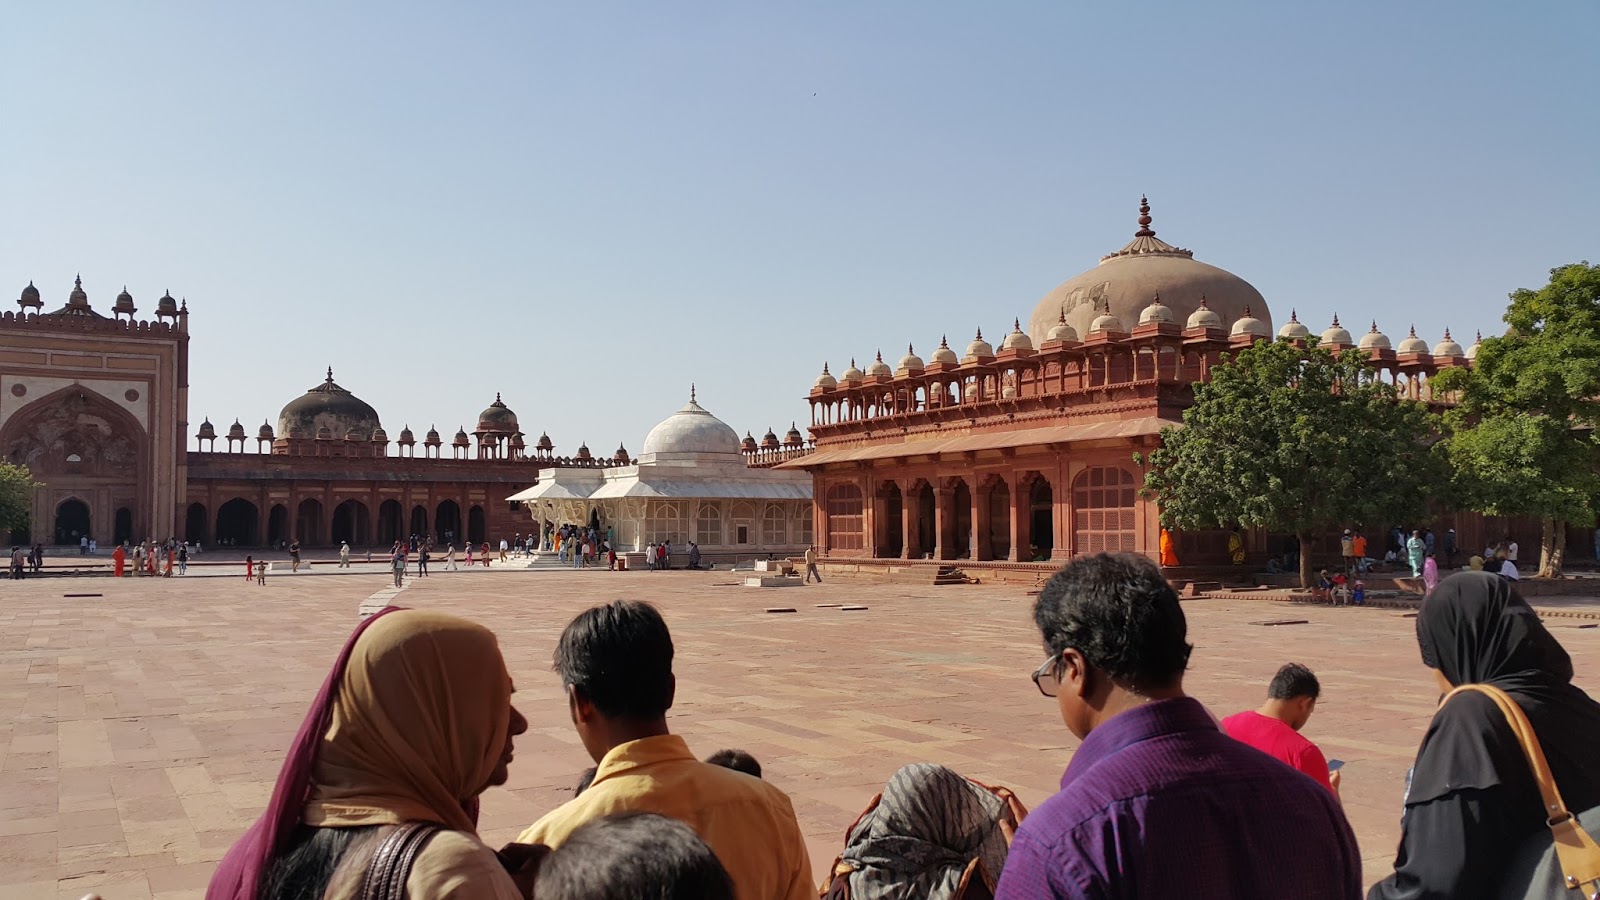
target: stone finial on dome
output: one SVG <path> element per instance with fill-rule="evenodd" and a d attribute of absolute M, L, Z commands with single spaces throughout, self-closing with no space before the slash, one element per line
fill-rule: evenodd
<path fill-rule="evenodd" d="M 1482 342 L 1481 330 L 1477 332 L 1474 343 L 1466 350 L 1465 358 L 1469 360 L 1475 360 Z"/>
<path fill-rule="evenodd" d="M 1161 302 L 1159 291 L 1153 295 L 1152 302 L 1141 311 L 1139 319 L 1139 325 L 1154 324 L 1169 324 L 1173 322 L 1173 315 L 1171 309 Z"/>
<path fill-rule="evenodd" d="M 760 445 L 762 449 L 776 449 L 780 447 L 780 441 L 772 427 L 769 428 L 762 438 Z"/>
<path fill-rule="evenodd" d="M 1270 331 L 1265 323 L 1251 314 L 1251 308 L 1246 304 L 1242 316 L 1234 322 L 1229 335 L 1235 337 L 1243 336 L 1258 337 L 1270 337 Z"/>
<path fill-rule="evenodd" d="M 1076 331 L 1066 320 L 1064 306 L 1059 315 L 1057 323 L 1051 327 L 1046 336 L 1046 342 L 1078 342 L 1078 336 Z"/>
<path fill-rule="evenodd" d="M 884 378 L 891 377 L 892 373 L 889 366 L 883 360 L 880 349 L 876 355 L 874 362 L 870 364 L 866 371 L 867 376 L 877 378 Z"/>
<path fill-rule="evenodd" d="M 897 370 L 897 374 L 909 374 L 922 371 L 925 367 L 923 360 L 915 354 L 913 345 L 908 344 L 907 354 L 900 359 Z"/>
<path fill-rule="evenodd" d="M 43 308 L 43 302 L 39 291 L 31 281 L 23 288 L 17 302 L 20 308 L 25 311 L 31 308 L 36 310 Z"/>
<path fill-rule="evenodd" d="M 137 311 L 133 298 L 124 284 L 122 291 L 117 295 L 113 307 L 114 316 L 127 315 L 131 318 Z"/>
<path fill-rule="evenodd" d="M 217 436 L 215 426 L 210 422 L 208 417 L 204 418 L 197 432 L 197 438 L 202 439 L 213 439 Z"/>
<path fill-rule="evenodd" d="M 813 389 L 831 389 L 837 386 L 837 380 L 829 371 L 828 364 L 824 362 L 821 373 L 814 382 Z"/>
<path fill-rule="evenodd" d="M 791 427 L 786 433 L 783 444 L 787 447 L 800 446 L 803 442 L 803 438 L 798 428 L 796 422 L 792 421 Z"/>
<path fill-rule="evenodd" d="M 1358 345 L 1361 350 L 1376 351 L 1381 350 L 1386 351 L 1391 349 L 1391 343 L 1389 338 L 1379 330 L 1374 319 L 1370 331 L 1362 336 Z"/>
<path fill-rule="evenodd" d="M 967 347 L 962 362 L 971 362 L 988 359 L 994 357 L 994 351 L 991 345 L 983 339 L 981 327 L 976 330 L 975 338 Z"/>
<path fill-rule="evenodd" d="M 593 459 L 591 452 L 585 442 L 581 442 L 575 459 L 587 461 Z"/>
<path fill-rule="evenodd" d="M 620 443 L 613 455 L 613 461 L 620 463 L 627 463 L 630 458 L 625 446 Z"/>
<path fill-rule="evenodd" d="M 1225 327 L 1221 315 L 1210 308 L 1208 298 L 1203 293 L 1196 311 L 1190 315 L 1186 323 L 1186 329 L 1202 328 L 1207 329 L 1220 329 Z"/>
<path fill-rule="evenodd" d="M 432 446 L 437 447 L 442 445 L 442 438 L 436 427 L 430 426 L 430 430 L 426 433 L 424 442 L 425 446 Z"/>
<path fill-rule="evenodd" d="M 405 425 L 400 433 L 397 443 L 406 446 L 410 446 L 415 444 L 414 432 L 409 428 L 409 424 Z"/>
<path fill-rule="evenodd" d="M 69 297 L 67 308 L 73 310 L 88 310 L 89 308 L 87 293 L 82 289 L 81 274 L 75 277 L 75 286 Z"/>
<path fill-rule="evenodd" d="M 1285 323 L 1279 331 L 1278 335 L 1279 339 L 1296 340 L 1302 340 L 1309 339 L 1311 332 L 1305 325 L 1298 320 L 1296 311 L 1292 309 L 1289 321 Z"/>
<path fill-rule="evenodd" d="M 1153 220 L 1150 214 L 1150 209 L 1147 196 L 1142 195 L 1139 208 L 1140 214 L 1138 221 L 1140 228 L 1135 234 L 1139 237 L 1154 237 L 1155 233 L 1150 227 Z"/>
<path fill-rule="evenodd" d="M 1446 327 L 1443 339 L 1432 348 L 1431 355 L 1440 358 L 1464 358 L 1465 354 L 1461 346 L 1451 338 L 1450 330 Z"/>
<path fill-rule="evenodd" d="M 1402 340 L 1396 351 L 1401 354 L 1420 353 L 1427 353 L 1429 349 L 1426 341 L 1417 336 L 1413 325 L 1410 329 L 1407 337 Z"/>
<path fill-rule="evenodd" d="M 1014 318 L 1014 324 L 1013 331 L 1004 337 L 1000 350 L 1005 351 L 1030 351 L 1034 349 L 1031 339 L 1020 329 L 1020 318 Z"/>
<path fill-rule="evenodd" d="M 1348 330 L 1344 329 L 1340 324 L 1337 314 L 1334 314 L 1331 326 L 1322 333 L 1319 343 L 1324 346 L 1335 347 L 1344 347 L 1353 345 L 1353 340 Z"/>
<path fill-rule="evenodd" d="M 940 346 L 932 354 L 930 359 L 933 364 L 953 365 L 958 364 L 959 361 L 955 353 L 949 346 L 947 340 L 947 336 L 941 336 Z"/>
<path fill-rule="evenodd" d="M 258 430 L 257 439 L 269 441 L 274 440 L 275 436 L 274 430 L 269 421 L 265 420 Z"/>
<path fill-rule="evenodd" d="M 849 366 L 842 375 L 841 380 L 848 383 L 861 381 L 864 377 L 864 373 L 857 367 L 855 359 L 852 358 Z"/>

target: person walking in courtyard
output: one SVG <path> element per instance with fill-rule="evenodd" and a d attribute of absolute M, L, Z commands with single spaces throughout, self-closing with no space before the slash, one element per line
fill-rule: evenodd
<path fill-rule="evenodd" d="M 813 578 L 819 583 L 823 582 L 817 567 L 817 555 L 815 545 L 810 545 L 804 553 L 804 559 L 806 570 L 804 582 L 809 584 Z"/>
<path fill-rule="evenodd" d="M 481 545 L 481 560 L 482 564 L 486 569 L 491 565 L 491 549 L 488 542 L 484 541 Z"/>
<path fill-rule="evenodd" d="M 1160 565 L 1164 568 L 1174 568 L 1180 564 L 1175 549 L 1175 543 L 1169 529 L 1162 527 L 1159 534 L 1159 553 Z"/>
<path fill-rule="evenodd" d="M 1342 563 L 1346 573 L 1351 574 L 1355 573 L 1356 558 L 1354 536 L 1351 529 L 1344 529 L 1340 542 Z"/>
<path fill-rule="evenodd" d="M 1239 526 L 1234 525 L 1226 543 L 1230 561 L 1232 565 L 1243 565 L 1246 559 L 1245 544 Z"/>
<path fill-rule="evenodd" d="M 499 561 L 503 563 L 507 562 L 508 558 L 508 543 L 506 539 L 502 538 L 499 543 Z"/>
<path fill-rule="evenodd" d="M 255 564 L 251 555 L 247 555 L 246 560 L 246 576 L 247 580 L 252 580 L 255 575 Z"/>
<path fill-rule="evenodd" d="M 1448 570 L 1454 569 L 1454 561 L 1458 548 L 1455 528 L 1449 528 L 1446 533 L 1443 540 L 1443 551 L 1445 559 L 1444 567 Z"/>
<path fill-rule="evenodd" d="M 258 586 L 264 586 L 269 566 L 269 562 L 265 559 L 256 563 L 256 582 Z"/>
<path fill-rule="evenodd" d="M 341 541 L 341 545 L 339 553 L 339 568 L 350 568 L 350 547 L 347 541 Z"/>
<path fill-rule="evenodd" d="M 1152 561 L 1134 554 L 1099 554 L 1078 558 L 1061 569 L 1042 589 L 1032 612 L 1048 657 L 1031 677 L 1042 694 L 1054 698 L 1060 720 L 1081 741 L 1062 776 L 1060 791 L 1037 807 L 1019 826 L 994 893 L 995 900 L 1037 900 L 1115 897 L 1134 900 L 1181 897 L 1346 900 L 1358 897 L 1362 886 L 1361 854 L 1338 802 L 1328 790 L 1285 765 L 1223 734 L 1206 708 L 1184 692 L 1183 677 L 1191 655 L 1184 613 L 1175 592 Z"/>
<path fill-rule="evenodd" d="M 1438 584 L 1440 580 L 1439 569 L 1435 555 L 1430 555 L 1424 560 L 1423 571 L 1423 578 L 1425 594 L 1430 594 Z"/>
<path fill-rule="evenodd" d="M 399 588 L 403 586 L 407 563 L 404 545 L 397 543 L 391 553 L 391 565 L 393 576 L 394 587 Z"/>
<path fill-rule="evenodd" d="M 446 567 L 447 570 L 457 570 L 456 551 L 452 543 L 447 544 Z"/>
<path fill-rule="evenodd" d="M 1411 537 L 1406 543 L 1407 557 L 1414 578 L 1421 577 L 1424 558 L 1426 554 L 1426 546 L 1420 530 L 1413 530 Z"/>
<path fill-rule="evenodd" d="M 1271 756 L 1300 771 L 1338 797 L 1339 775 L 1337 771 L 1330 772 L 1326 758 L 1316 744 L 1299 734 L 1313 713 L 1320 695 L 1320 683 L 1310 669 L 1298 663 L 1290 663 L 1281 667 L 1269 684 L 1266 701 L 1258 710 L 1241 712 L 1221 720 L 1222 729 L 1230 736 Z"/>
<path fill-rule="evenodd" d="M 290 543 L 288 550 L 291 560 L 292 565 L 291 572 L 297 572 L 300 565 L 300 544 L 298 538 Z"/>
<path fill-rule="evenodd" d="M 179 576 L 186 575 L 187 564 L 189 557 L 189 549 L 186 541 L 179 546 L 177 553 L 178 569 Z"/>
<path fill-rule="evenodd" d="M 417 553 L 418 555 L 418 577 L 426 577 L 429 575 L 428 566 L 430 559 L 429 545 L 425 542 L 419 546 Z"/>
<path fill-rule="evenodd" d="M 115 577 L 124 577 L 127 554 L 123 545 L 118 543 L 112 554 Z"/>
<path fill-rule="evenodd" d="M 645 558 L 647 569 L 653 571 L 657 568 L 656 563 L 656 543 L 652 541 L 647 544 L 645 551 Z"/>
<path fill-rule="evenodd" d="M 10 557 L 10 572 L 12 580 L 21 580 L 25 578 L 26 560 L 26 556 L 23 551 L 22 546 L 13 546 Z"/>
<path fill-rule="evenodd" d="M 469 567 L 474 566 L 474 555 L 473 546 L 470 541 L 465 543 L 464 548 L 464 564 Z"/>

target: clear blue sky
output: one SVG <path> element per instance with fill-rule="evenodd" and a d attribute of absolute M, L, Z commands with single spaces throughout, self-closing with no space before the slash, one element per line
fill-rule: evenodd
<path fill-rule="evenodd" d="M 498 389 L 532 435 L 547 428 L 561 451 L 630 449 L 698 383 L 702 402 L 741 432 L 807 420 L 802 398 L 822 363 L 931 351 L 941 335 L 999 334 L 1050 289 L 1130 238 L 1140 192 L 1150 194 L 1159 235 L 1255 283 L 1281 321 L 1292 306 L 1316 329 L 1336 311 L 1353 330 L 1375 317 L 1392 336 L 1496 329 L 1509 290 L 1543 284 L 1551 266 L 1600 256 L 1600 9 L 1592 0 L 1536 2 L 1186 3 L 680 2 L 668 3 L 11 3 L 0 14 L 0 301 L 8 305 L 30 278 L 59 306 L 80 270 L 94 305 L 106 311 L 125 282 L 147 313 L 165 288 L 188 299 L 192 314 L 191 420 L 258 425 L 334 366 L 338 381 L 378 407 L 387 430 L 468 427 Z"/>

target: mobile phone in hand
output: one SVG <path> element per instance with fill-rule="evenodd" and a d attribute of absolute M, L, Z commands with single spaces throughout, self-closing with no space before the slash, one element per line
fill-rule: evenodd
<path fill-rule="evenodd" d="M 1338 759 L 1332 759 L 1328 761 L 1328 768 L 1330 772 L 1337 771 L 1345 765 L 1345 761 Z"/>

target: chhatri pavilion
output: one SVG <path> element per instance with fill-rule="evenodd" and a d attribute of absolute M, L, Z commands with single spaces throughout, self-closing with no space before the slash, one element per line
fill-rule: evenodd
<path fill-rule="evenodd" d="M 1060 561 L 1085 552 L 1130 551 L 1157 557 L 1159 527 L 1157 502 L 1140 496 L 1144 473 L 1134 459 L 1155 449 L 1162 429 L 1180 425 L 1183 410 L 1193 402 L 1193 383 L 1205 381 L 1223 355 L 1272 338 L 1309 343 L 1313 333 L 1294 312 L 1276 330 L 1269 302 L 1249 282 L 1157 237 L 1144 199 L 1132 241 L 1047 293 L 1032 310 L 1026 332 L 1018 319 L 995 346 L 979 332 L 959 353 L 942 339 L 926 360 L 910 348 L 892 367 L 879 352 L 865 370 L 852 363 L 837 375 L 825 364 L 808 395 L 814 450 L 777 463 L 776 469 L 806 471 L 813 475 L 818 544 L 829 557 L 845 559 L 954 560 L 994 564 Z M 1396 346 L 1375 326 L 1357 339 L 1334 318 L 1317 341 L 1336 350 L 1361 349 L 1382 378 L 1411 398 L 1434 402 L 1428 379 L 1442 368 L 1470 365 L 1478 347 L 1464 348 L 1448 335 L 1431 347 L 1413 332 Z M 1185 564 L 1224 563 L 1224 532 L 1178 534 L 1178 554 Z M 1443 516 L 1434 527 L 1458 527 L 1464 548 L 1481 539 L 1485 526 L 1477 516 Z M 1249 548 L 1261 556 L 1287 548 L 1287 535 L 1249 534 Z"/>

